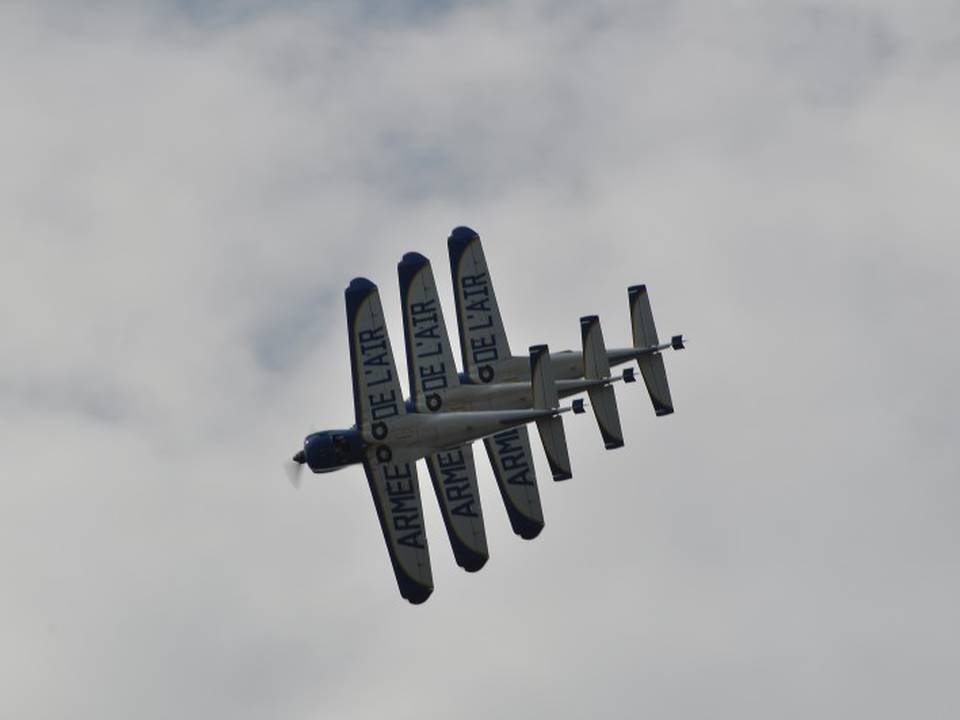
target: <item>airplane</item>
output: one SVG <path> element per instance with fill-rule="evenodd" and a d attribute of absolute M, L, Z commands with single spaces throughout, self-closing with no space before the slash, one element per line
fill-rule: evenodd
<path fill-rule="evenodd" d="M 413 604 L 426 602 L 434 588 L 416 469 L 416 460 L 438 454 L 450 463 L 440 470 L 451 475 L 465 468 L 456 464 L 465 457 L 449 451 L 507 429 L 535 422 L 548 456 L 567 457 L 561 414 L 570 411 L 583 412 L 582 406 L 560 406 L 547 345 L 535 345 L 529 351 L 532 409 L 483 410 L 436 413 L 409 413 L 401 392 L 377 286 L 365 278 L 354 278 L 345 291 L 345 298 L 356 424 L 352 428 L 316 432 L 306 436 L 303 447 L 292 459 L 295 470 L 307 466 L 315 473 L 333 472 L 355 464 L 363 464 L 401 596 Z"/>
<path fill-rule="evenodd" d="M 526 358 L 511 353 L 479 235 L 469 227 L 461 226 L 453 230 L 447 240 L 454 290 L 463 367 L 469 382 L 481 383 L 526 381 L 530 378 Z M 646 286 L 642 284 L 628 287 L 633 347 L 607 350 L 607 360 L 611 367 L 636 360 L 657 416 L 670 415 L 674 409 L 661 351 L 668 349 L 681 350 L 685 348 L 683 335 L 674 335 L 668 343 L 659 341 Z M 558 380 L 584 377 L 584 352 L 563 351 L 551 354 L 554 376 Z M 635 378 L 631 369 L 623 374 L 624 381 L 632 382 Z"/>
<path fill-rule="evenodd" d="M 535 406 L 529 380 L 476 384 L 457 371 L 430 262 L 418 252 L 406 253 L 398 265 L 398 272 L 410 394 L 406 405 L 409 412 L 436 413 L 488 410 L 525 409 Z M 427 464 L 456 561 L 469 572 L 481 568 L 488 557 L 473 454 L 469 443 L 427 456 Z M 545 527 L 526 426 L 517 426 L 483 438 L 513 531 L 523 539 L 533 539 Z M 582 318 L 586 378 L 555 381 L 559 398 L 587 392 L 608 450 L 624 445 L 612 382 L 621 378 L 611 378 L 598 317 Z M 555 481 L 572 478 L 565 440 L 544 444 Z M 462 471 L 452 476 L 443 469 L 454 462 Z"/>

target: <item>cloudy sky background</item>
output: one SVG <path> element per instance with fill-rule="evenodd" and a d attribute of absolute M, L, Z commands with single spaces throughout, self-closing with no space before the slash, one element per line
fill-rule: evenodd
<path fill-rule="evenodd" d="M 0 716 L 23 719 L 542 717 L 955 718 L 960 712 L 957 411 L 960 149 L 960 5 L 942 0 L 551 2 L 73 2 L 50 0 L 0 5 L 0 443 Z M 356 274 L 378 282 L 402 363 L 395 264 L 407 249 L 432 258 L 449 320 L 453 317 L 445 237 L 459 223 L 481 232 L 513 346 L 577 347 L 579 315 L 599 312 L 610 346 L 629 342 L 626 285 L 647 282 L 661 334 L 688 333 L 690 349 L 667 357 L 677 414 L 657 420 L 640 385 L 619 389 L 627 447 L 606 453 L 590 415 L 567 420 L 575 479 L 554 485 L 536 448 L 547 528 L 532 544 L 512 536 L 485 457 L 477 455 L 492 560 L 475 576 L 455 568 L 431 490 L 423 485 L 437 591 L 426 605 L 412 608 L 399 597 L 361 469 L 310 479 L 295 493 L 280 468 L 308 431 L 353 423 L 342 291 Z"/>

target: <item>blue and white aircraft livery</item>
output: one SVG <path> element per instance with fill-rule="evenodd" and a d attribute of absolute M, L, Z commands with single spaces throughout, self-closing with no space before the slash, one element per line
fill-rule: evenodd
<path fill-rule="evenodd" d="M 531 422 L 561 423 L 559 415 L 572 408 L 543 405 L 543 398 L 531 409 L 488 410 L 438 413 L 409 413 L 403 400 L 377 288 L 371 281 L 359 277 L 351 282 L 345 293 L 356 423 L 351 429 L 316 432 L 305 438 L 304 447 L 292 460 L 318 473 L 335 471 L 354 464 L 363 464 L 401 595 L 415 605 L 424 602 L 433 591 L 433 582 L 415 460 L 437 455 L 437 467 L 452 487 L 462 486 L 466 466 L 473 463 L 468 451 L 457 450 L 473 441 Z M 478 558 L 465 557 L 473 570 L 486 561 L 486 546 L 479 514 L 479 496 L 475 506 L 468 500 L 458 504 L 455 492 L 451 491 L 448 504 L 451 514 L 467 517 L 474 510 L 480 523 L 480 540 L 466 533 Z M 532 373 L 533 381 L 546 382 L 539 370 Z M 539 345 L 535 351 L 539 358 L 545 352 Z"/>
<path fill-rule="evenodd" d="M 538 536 L 545 525 L 527 425 L 535 422 L 554 481 L 570 479 L 572 472 L 561 414 L 568 411 L 585 412 L 583 399 L 574 400 L 572 407 L 560 407 L 560 398 L 586 393 L 606 449 L 621 448 L 624 442 L 613 382 L 635 380 L 633 368 L 613 377 L 610 367 L 636 360 L 657 416 L 674 412 L 661 350 L 684 347 L 681 335 L 660 344 L 645 285 L 628 288 L 633 347 L 607 350 L 597 315 L 580 317 L 582 351 L 551 354 L 545 345 L 531 346 L 529 356 L 512 355 L 479 236 L 467 227 L 457 227 L 448 239 L 463 371 L 457 370 L 430 262 L 420 253 L 406 253 L 398 266 L 410 398 L 403 397 L 377 287 L 367 279 L 355 278 L 345 290 L 345 297 L 354 403 L 354 424 L 351 428 L 312 433 L 293 459 L 296 467 L 308 466 L 314 473 L 327 473 L 358 464 L 363 466 L 401 596 L 418 605 L 433 593 L 432 569 L 416 467 L 419 458 L 426 462 L 454 558 L 465 571 L 476 572 L 488 562 L 489 553 L 472 442 L 483 440 L 513 532 L 526 540 Z"/>

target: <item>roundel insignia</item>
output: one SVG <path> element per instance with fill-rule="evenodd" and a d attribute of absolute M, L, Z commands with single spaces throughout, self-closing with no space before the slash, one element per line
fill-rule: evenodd
<path fill-rule="evenodd" d="M 488 365 L 484 365 L 479 368 L 479 377 L 481 381 L 485 383 L 489 383 L 494 377 L 494 371 L 492 367 Z"/>
<path fill-rule="evenodd" d="M 382 463 L 390 462 L 392 458 L 392 452 L 388 446 L 384 445 L 379 445 L 375 452 L 377 460 Z"/>
<path fill-rule="evenodd" d="M 382 422 L 377 422 L 372 425 L 371 429 L 371 433 L 374 438 L 378 440 L 382 440 L 386 438 L 388 431 L 386 424 Z"/>
<path fill-rule="evenodd" d="M 426 396 L 426 407 L 431 411 L 435 411 L 439 409 L 442 405 L 442 401 L 439 395 L 435 393 L 433 393 Z"/>

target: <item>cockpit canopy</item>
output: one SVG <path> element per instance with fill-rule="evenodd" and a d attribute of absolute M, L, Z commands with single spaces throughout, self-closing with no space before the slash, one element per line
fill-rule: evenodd
<path fill-rule="evenodd" d="M 360 434 L 355 428 L 342 430 L 325 431 L 311 434 L 305 439 L 304 448 L 306 463 L 314 473 L 330 472 L 362 461 L 363 442 Z"/>

